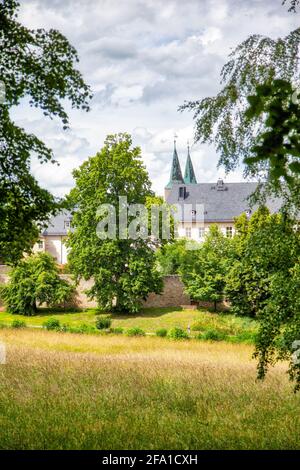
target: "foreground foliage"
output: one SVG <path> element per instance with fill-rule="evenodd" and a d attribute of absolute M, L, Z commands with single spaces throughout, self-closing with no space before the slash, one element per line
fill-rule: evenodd
<path fill-rule="evenodd" d="M 1 262 L 15 264 L 23 255 L 24 251 L 29 252 L 33 243 L 38 237 L 38 230 L 58 206 L 58 202 L 48 191 L 40 187 L 30 170 L 31 158 L 34 154 L 41 163 L 50 162 L 55 163 L 52 150 L 45 145 L 36 135 L 29 134 L 13 122 L 10 115 L 10 108 L 19 105 L 24 98 L 28 98 L 30 106 L 39 108 L 46 117 L 59 117 L 65 129 L 68 125 L 68 116 L 63 106 L 64 100 L 68 100 L 73 107 L 88 110 L 90 92 L 75 64 L 78 60 L 77 51 L 58 30 L 28 29 L 17 21 L 19 3 L 14 0 L 2 0 L 0 4 L 0 79 L 5 88 L 4 101 L 0 100 L 0 218 L 1 222 L 0 241 L 0 252 Z"/>

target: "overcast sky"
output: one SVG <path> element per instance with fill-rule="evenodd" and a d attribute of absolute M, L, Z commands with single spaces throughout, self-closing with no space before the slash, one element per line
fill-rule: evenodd
<path fill-rule="evenodd" d="M 107 134 L 125 131 L 132 134 L 134 143 L 141 146 L 143 157 L 153 183 L 153 189 L 160 194 L 168 181 L 173 148 L 173 133 L 178 134 L 177 145 L 182 168 L 185 162 L 187 140 L 193 141 L 193 122 L 191 113 L 178 113 L 177 108 L 186 100 L 199 99 L 216 93 L 220 87 L 219 80 L 220 71 L 231 49 L 251 34 L 258 33 L 276 38 L 299 26 L 299 15 L 286 12 L 287 8 L 282 6 L 280 0 L 27 0 L 21 0 L 20 20 L 30 28 L 58 28 L 78 50 L 80 61 L 78 66 L 86 82 L 91 85 L 94 95 L 89 113 L 67 109 L 70 113 L 70 130 L 63 132 L 61 122 L 48 120 L 38 110 L 27 108 L 25 104 L 14 110 L 13 116 L 18 124 L 35 133 L 52 147 L 60 166 L 33 164 L 33 170 L 40 183 L 57 195 L 64 195 L 73 185 L 71 171 L 100 149 Z M 192 147 L 192 157 L 197 177 L 199 182 L 211 182 L 225 175 L 221 169 L 217 170 L 218 157 L 213 147 L 197 144 Z M 226 181 L 241 181 L 241 170 L 226 176 Z"/>

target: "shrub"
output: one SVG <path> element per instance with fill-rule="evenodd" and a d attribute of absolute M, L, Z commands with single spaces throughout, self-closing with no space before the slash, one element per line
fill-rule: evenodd
<path fill-rule="evenodd" d="M 98 330 L 92 325 L 91 325 L 83 323 L 78 326 L 70 328 L 69 329 L 70 332 L 84 334 L 94 333 Z"/>
<path fill-rule="evenodd" d="M 199 335 L 198 334 L 198 339 L 208 340 L 215 341 L 220 341 L 225 340 L 227 336 L 224 332 L 213 329 L 209 329 L 203 333 Z"/>
<path fill-rule="evenodd" d="M 145 336 L 145 334 L 144 330 L 141 330 L 143 329 L 137 327 L 133 327 L 133 328 L 128 329 L 126 333 L 127 336 Z"/>
<path fill-rule="evenodd" d="M 106 315 L 101 315 L 97 317 L 96 322 L 96 328 L 100 330 L 105 329 L 106 329 L 110 328 L 111 324 L 111 320 L 112 321 L 110 317 Z"/>
<path fill-rule="evenodd" d="M 256 339 L 257 333 L 255 332 L 249 331 L 245 331 L 232 336 L 230 336 L 226 339 L 230 342 L 235 343 L 245 343 L 254 344 Z"/>
<path fill-rule="evenodd" d="M 26 327 L 26 323 L 24 321 L 20 320 L 13 320 L 11 324 L 11 327 L 16 329 L 20 328 L 24 328 Z"/>
<path fill-rule="evenodd" d="M 48 330 L 60 330 L 60 321 L 58 319 L 54 318 L 50 318 L 45 322 L 43 323 L 43 327 L 47 329 Z"/>
<path fill-rule="evenodd" d="M 117 327 L 115 328 L 110 328 L 110 332 L 114 334 L 123 334 L 124 330 L 122 327 Z"/>
<path fill-rule="evenodd" d="M 161 328 L 156 331 L 156 336 L 161 337 L 166 337 L 168 332 L 167 329 L 163 328 Z"/>
<path fill-rule="evenodd" d="M 171 339 L 178 340 L 185 339 L 189 339 L 189 336 L 186 331 L 178 327 L 174 327 L 169 331 L 168 336 Z"/>
<path fill-rule="evenodd" d="M 70 300 L 74 292 L 74 286 L 70 285 L 66 280 L 60 278 L 57 265 L 49 253 L 39 253 L 23 259 L 14 267 L 10 273 L 10 280 L 8 284 L 1 288 L 1 297 L 5 302 L 8 312 L 23 315 L 34 315 L 37 311 L 37 304 L 45 303 L 51 307 L 64 302 Z"/>

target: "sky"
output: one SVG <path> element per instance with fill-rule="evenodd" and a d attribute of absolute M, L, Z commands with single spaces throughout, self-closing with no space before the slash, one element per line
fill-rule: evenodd
<path fill-rule="evenodd" d="M 31 28 L 59 29 L 78 51 L 80 61 L 77 65 L 85 80 L 91 87 L 94 95 L 89 113 L 71 109 L 67 102 L 66 107 L 70 117 L 70 128 L 64 132 L 60 120 L 49 120 L 38 110 L 29 108 L 26 102 L 13 110 L 13 117 L 17 124 L 36 134 L 52 148 L 60 166 L 32 161 L 32 171 L 42 186 L 59 196 L 66 194 L 74 184 L 72 170 L 79 167 L 83 161 L 100 150 L 107 134 L 127 132 L 132 135 L 134 145 L 139 145 L 155 191 L 161 195 L 169 179 L 173 148 L 174 133 L 177 135 L 177 148 L 183 171 L 187 152 L 187 141 L 190 141 L 192 158 L 198 182 L 214 182 L 220 177 L 229 182 L 242 181 L 241 167 L 227 176 L 222 168 L 217 168 L 218 156 L 213 146 L 193 143 L 194 125 L 192 112 L 178 112 L 178 107 L 187 101 L 215 95 L 220 88 L 220 72 L 231 50 L 251 34 L 261 34 L 275 38 L 282 36 L 299 26 L 299 15 L 287 12 L 287 7 L 281 7 L 281 0 L 25 0 L 21 0 L 19 21 Z"/>

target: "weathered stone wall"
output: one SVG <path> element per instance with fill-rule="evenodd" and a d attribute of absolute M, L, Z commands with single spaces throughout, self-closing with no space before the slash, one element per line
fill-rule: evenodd
<path fill-rule="evenodd" d="M 179 276 L 175 275 L 164 276 L 164 287 L 163 291 L 161 295 L 151 293 L 143 304 L 144 307 L 174 307 L 183 305 L 187 306 L 191 304 L 190 297 L 184 293 L 184 287 L 182 282 Z"/>

